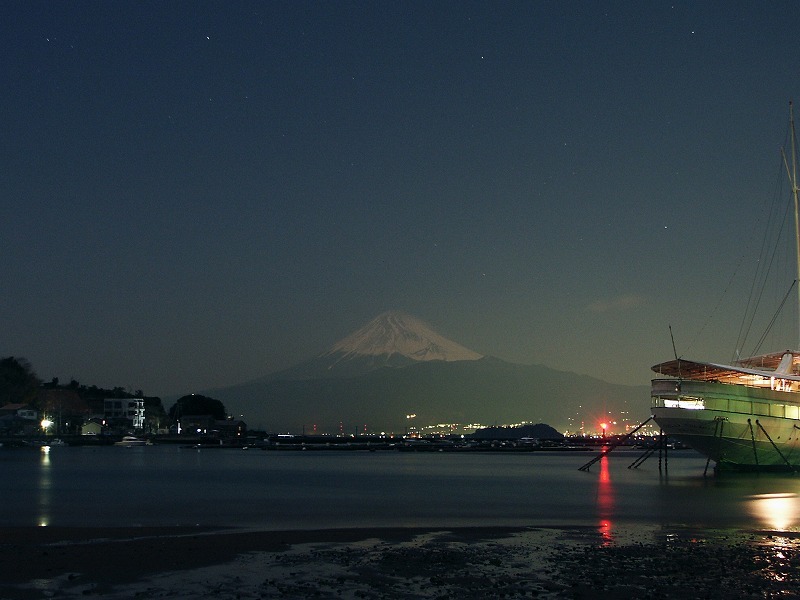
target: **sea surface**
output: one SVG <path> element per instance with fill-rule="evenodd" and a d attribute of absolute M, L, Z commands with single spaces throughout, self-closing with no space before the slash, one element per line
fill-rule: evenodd
<path fill-rule="evenodd" d="M 265 451 L 254 449 L 196 449 L 157 445 L 145 447 L 54 447 L 47 449 L 0 449 L 0 475 L 2 479 L 0 526 L 211 526 L 255 528 L 273 530 L 353 527 L 528 526 L 596 526 L 608 529 L 628 524 L 787 531 L 800 529 L 800 476 L 744 474 L 704 475 L 706 460 L 692 451 L 671 451 L 665 468 L 654 455 L 636 469 L 629 468 L 641 452 L 618 449 L 586 471 L 578 470 L 597 453 L 569 452 L 484 453 L 365 451 Z"/>

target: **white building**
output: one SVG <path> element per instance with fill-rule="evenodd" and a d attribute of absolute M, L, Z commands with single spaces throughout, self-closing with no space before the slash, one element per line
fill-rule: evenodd
<path fill-rule="evenodd" d="M 107 419 L 126 419 L 131 421 L 133 428 L 143 428 L 145 411 L 143 399 L 104 399 L 104 417 Z"/>

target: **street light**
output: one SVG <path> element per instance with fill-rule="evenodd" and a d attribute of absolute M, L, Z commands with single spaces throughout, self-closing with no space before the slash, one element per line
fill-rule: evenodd
<path fill-rule="evenodd" d="M 40 424 L 45 434 L 49 433 L 48 432 L 49 427 L 53 426 L 53 421 L 52 421 L 46 417 L 44 418 L 43 418 Z"/>

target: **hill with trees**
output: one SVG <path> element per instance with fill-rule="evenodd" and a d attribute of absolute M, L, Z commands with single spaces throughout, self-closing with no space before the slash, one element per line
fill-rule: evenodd
<path fill-rule="evenodd" d="M 207 415 L 211 416 L 216 420 L 225 420 L 227 416 L 225 407 L 221 401 L 199 394 L 190 394 L 182 397 L 177 400 L 169 410 L 169 416 L 171 420 L 176 420 L 183 416 L 190 415 Z"/>
<path fill-rule="evenodd" d="M 125 399 L 140 398 L 144 400 L 146 428 L 154 430 L 166 422 L 167 417 L 160 397 L 146 396 L 141 389 L 131 392 L 122 387 L 104 388 L 93 385 L 87 386 L 73 379 L 67 384 L 61 384 L 58 377 L 53 377 L 49 382 L 43 383 L 36 374 L 30 362 L 21 357 L 10 356 L 0 359 L 0 407 L 9 404 L 26 404 L 41 412 L 53 412 L 66 410 L 73 413 L 102 414 L 104 409 L 103 404 L 105 399 Z"/>

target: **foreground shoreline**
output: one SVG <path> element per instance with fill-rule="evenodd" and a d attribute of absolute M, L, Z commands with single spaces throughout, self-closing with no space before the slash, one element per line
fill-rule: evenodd
<path fill-rule="evenodd" d="M 539 527 L 377 528 L 265 531 L 188 527 L 160 528 L 106 528 L 0 527 L 0 560 L 4 573 L 0 587 L 0 598 L 15 600 L 82 597 L 125 598 L 304 598 L 308 597 L 335 598 L 631 598 L 638 597 L 675 598 L 800 598 L 800 545 L 797 533 L 626 526 L 613 533 L 607 527 Z"/>

